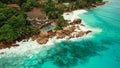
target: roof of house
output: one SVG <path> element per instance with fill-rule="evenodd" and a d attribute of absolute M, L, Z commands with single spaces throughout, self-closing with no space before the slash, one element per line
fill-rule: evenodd
<path fill-rule="evenodd" d="M 17 4 L 8 4 L 8 6 L 15 7 L 19 7 L 19 5 Z"/>
<path fill-rule="evenodd" d="M 42 12 L 41 13 L 41 8 L 34 7 L 31 11 L 27 12 L 27 16 L 31 19 L 42 18 L 40 19 L 45 19 L 46 18 L 46 14 Z"/>
<path fill-rule="evenodd" d="M 34 7 L 32 10 L 32 12 L 36 12 L 40 11 L 40 8 Z"/>

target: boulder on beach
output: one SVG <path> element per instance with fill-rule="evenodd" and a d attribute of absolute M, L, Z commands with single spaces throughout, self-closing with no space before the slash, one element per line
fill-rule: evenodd
<path fill-rule="evenodd" d="M 62 32 L 62 30 L 58 30 L 57 29 L 56 34 L 61 34 Z"/>
<path fill-rule="evenodd" d="M 75 30 L 75 26 L 73 26 L 69 28 L 69 31 L 72 32 Z"/>
<path fill-rule="evenodd" d="M 87 33 L 85 34 L 91 33 L 93 31 L 89 30 L 85 32 Z"/>
<path fill-rule="evenodd" d="M 48 32 L 44 30 L 41 30 L 40 34 L 38 35 L 41 37 L 47 37 L 48 36 Z"/>
<path fill-rule="evenodd" d="M 10 45 L 14 46 L 19 46 L 19 44 L 13 43 L 13 44 Z"/>
<path fill-rule="evenodd" d="M 38 35 L 33 35 L 32 38 L 33 41 L 37 39 L 38 37 Z"/>
<path fill-rule="evenodd" d="M 67 35 L 63 34 L 59 34 L 58 36 L 57 34 L 57 39 L 61 39 L 65 37 Z"/>
<path fill-rule="evenodd" d="M 39 39 L 36 41 L 40 44 L 46 44 L 47 43 L 49 38 L 41 38 L 43 39 Z"/>
<path fill-rule="evenodd" d="M 82 23 L 81 22 L 81 19 L 79 18 L 77 18 L 73 20 L 73 23 L 78 24 Z"/>
<path fill-rule="evenodd" d="M 71 22 L 72 24 L 71 20 L 66 20 L 66 22 L 70 24 Z"/>
<path fill-rule="evenodd" d="M 69 39 L 74 38 L 74 36 L 70 34 L 69 37 Z"/>
<path fill-rule="evenodd" d="M 49 33 L 48 31 L 49 37 L 49 38 L 53 38 L 51 37 L 55 36 L 55 32 L 57 31 L 50 31 Z"/>
<path fill-rule="evenodd" d="M 106 1 L 104 2 L 98 3 L 97 6 L 106 4 L 108 1 Z"/>
<path fill-rule="evenodd" d="M 81 26 L 86 26 L 83 24 L 81 24 Z"/>
<path fill-rule="evenodd" d="M 62 30 L 58 30 L 56 33 L 57 38 L 64 38 L 66 36 Z"/>
<path fill-rule="evenodd" d="M 63 27 L 63 30 L 71 30 L 67 27 Z"/>
<path fill-rule="evenodd" d="M 0 43 L 0 49 L 7 48 L 7 45 L 6 45 L 1 42 Z"/>
<path fill-rule="evenodd" d="M 72 33 L 68 30 L 64 30 L 63 33 L 68 36 Z"/>
<path fill-rule="evenodd" d="M 52 32 L 55 33 L 57 31 L 54 29 L 52 29 Z"/>
<path fill-rule="evenodd" d="M 82 31 L 81 31 L 79 32 L 78 33 L 78 37 L 80 37 L 84 35 L 86 33 Z"/>

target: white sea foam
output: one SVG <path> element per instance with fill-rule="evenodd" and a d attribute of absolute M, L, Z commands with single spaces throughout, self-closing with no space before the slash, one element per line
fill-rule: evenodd
<path fill-rule="evenodd" d="M 33 54 L 36 54 L 40 52 L 41 51 L 48 50 L 53 47 L 54 47 L 55 43 L 59 43 L 63 41 L 67 41 L 68 39 L 68 37 L 66 37 L 62 39 L 58 39 L 55 37 L 54 37 L 50 39 L 49 40 L 46 44 L 39 44 L 35 41 L 32 41 L 30 38 L 28 41 L 24 41 L 18 42 L 16 43 L 20 45 L 21 46 L 14 47 L 3 49 L 0 50 L 0 54 L 1 52 L 0 57 L 0 58 L 3 57 L 10 57 L 21 56 L 25 56 L 32 57 Z M 78 38 L 72 38 L 68 40 L 74 41 L 78 40 Z M 83 38 L 92 37 L 90 36 L 82 36 L 84 37 L 80 37 Z M 2 54 L 3 53 L 5 54 Z"/>
<path fill-rule="evenodd" d="M 63 18 L 66 20 L 70 20 L 72 22 L 75 20 L 73 19 L 79 18 L 81 17 L 77 16 L 85 13 L 89 11 L 81 9 L 80 10 L 76 10 L 71 12 L 67 12 L 63 14 Z M 84 31 L 92 30 L 93 31 L 92 34 L 98 33 L 103 31 L 101 30 L 103 29 L 97 28 L 93 28 L 89 26 L 86 24 L 85 23 L 82 19 L 82 24 L 83 24 L 86 26 L 82 26 L 77 24 L 74 26 L 79 26 L 80 29 Z M 75 30 L 78 31 L 80 30 Z M 69 27 L 70 27 L 70 26 L 69 25 Z"/>
<path fill-rule="evenodd" d="M 74 19 L 79 18 L 78 16 L 79 14 L 83 14 L 87 12 L 88 11 L 84 10 L 80 9 L 82 10 L 76 10 L 71 12 L 67 12 L 63 14 L 64 19 L 66 20 L 70 20 L 72 23 Z"/>
<path fill-rule="evenodd" d="M 52 41 L 49 41 L 45 44 L 39 44 L 35 41 L 33 41 L 30 39 L 27 41 L 15 42 L 21 46 L 14 47 L 3 49 L 0 50 L 0 53 L 4 53 L 5 54 L 1 54 L 0 57 L 4 56 L 9 57 L 10 56 L 14 56 L 18 55 L 21 56 L 25 55 L 32 56 L 32 54 L 38 53 L 38 52 L 43 50 L 48 49 L 53 46 L 50 46 L 54 44 L 54 40 L 53 42 L 54 39 L 55 38 L 51 39 L 48 39 Z"/>
<path fill-rule="evenodd" d="M 26 55 L 30 57 L 34 54 L 36 54 L 41 51 L 47 50 L 53 47 L 54 47 L 55 43 L 59 43 L 63 41 L 68 40 L 68 39 L 68 37 L 66 37 L 62 39 L 56 39 L 56 37 L 52 37 L 54 38 L 50 38 L 48 42 L 45 44 L 39 44 L 35 41 L 32 41 L 32 39 L 27 40 L 29 41 L 25 41 L 15 42 L 20 45 L 16 47 L 14 47 L 3 49 L 0 50 L 0 58 L 5 56 L 6 57 L 22 56 Z M 78 16 L 78 14 L 82 14 L 88 12 L 85 10 L 78 10 L 71 12 L 68 16 L 67 13 L 64 13 L 63 16 L 65 20 L 69 20 L 72 21 L 76 18 L 80 18 Z M 76 25 L 74 26 L 79 26 L 80 29 L 84 31 L 90 30 L 94 31 L 91 33 L 95 33 L 103 31 L 102 30 L 94 28 L 88 27 L 90 26 L 84 26 Z M 69 39 L 69 40 L 73 41 L 77 41 L 77 40 L 89 38 L 93 37 L 93 34 L 89 33 L 91 34 L 83 35 L 85 36 L 77 38 L 73 38 Z M 76 33 L 77 32 L 80 30 L 76 29 Z M 86 24 L 84 22 L 81 23 Z M 69 25 L 68 27 L 70 27 Z"/>

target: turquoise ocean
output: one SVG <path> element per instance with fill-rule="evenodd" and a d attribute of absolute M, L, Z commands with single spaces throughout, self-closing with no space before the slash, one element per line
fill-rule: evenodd
<path fill-rule="evenodd" d="M 120 68 L 120 0 L 109 0 L 109 2 L 105 5 L 96 7 L 96 8 L 90 10 L 89 9 L 87 13 L 80 15 L 79 16 L 85 23 L 86 24 L 94 28 L 98 28 L 102 30 L 102 32 L 95 34 L 94 34 L 92 38 L 80 39 L 79 38 L 75 41 L 65 40 L 67 41 L 62 41 L 58 43 L 55 43 L 53 47 L 44 49 L 45 50 L 37 51 L 37 53 L 31 54 L 33 56 L 29 57 L 28 57 L 26 53 L 24 56 L 14 55 L 14 52 L 12 55 L 14 56 L 5 57 L 5 56 L 0 58 L 0 68 Z M 18 50 L 22 52 L 22 49 Z M 31 50 L 32 52 L 32 49 Z"/>

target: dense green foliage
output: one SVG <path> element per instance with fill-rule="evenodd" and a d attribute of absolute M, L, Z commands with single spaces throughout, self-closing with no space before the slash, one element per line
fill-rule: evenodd
<path fill-rule="evenodd" d="M 73 2 L 77 0 L 58 0 L 59 3 L 68 2 Z"/>
<path fill-rule="evenodd" d="M 61 30 L 64 25 L 65 27 L 66 23 L 63 17 L 64 16 L 59 16 L 58 20 L 57 21 L 57 25 L 56 29 L 59 30 Z"/>
<path fill-rule="evenodd" d="M 27 21 L 26 18 L 27 17 L 23 11 L 18 8 L 11 7 L 4 5 L 6 4 L 0 3 L 0 5 L 3 5 L 1 6 L 0 7 L 0 41 L 11 41 L 16 40 L 16 39 L 31 33 L 31 29 L 30 26 Z"/>
<path fill-rule="evenodd" d="M 34 7 L 38 6 L 39 4 L 38 5 L 37 0 L 8 0 L 10 1 L 6 0 L 1 0 L 0 3 L 0 41 L 7 41 L 7 42 L 15 40 L 19 38 L 28 34 L 35 34 L 39 32 L 39 31 L 35 29 L 37 28 L 31 28 L 30 24 L 29 26 L 27 19 L 26 21 L 26 18 L 27 17 L 24 11 L 28 11 L 32 9 Z M 13 4 L 11 3 L 15 3 L 19 5 L 20 6 L 19 8 L 11 7 L 10 7 L 5 4 Z"/>
<path fill-rule="evenodd" d="M 58 0 L 58 3 L 71 2 L 83 2 L 79 4 L 81 4 L 85 2 L 87 3 L 85 4 L 92 3 L 90 4 L 98 2 L 102 2 L 104 0 Z"/>
<path fill-rule="evenodd" d="M 21 5 L 27 1 L 28 0 L 0 0 L 2 3 L 9 4 L 15 3 Z"/>
<path fill-rule="evenodd" d="M 58 3 L 56 3 L 51 0 L 49 0 L 49 2 L 42 3 L 42 5 L 41 5 L 43 7 L 45 12 L 46 12 L 47 15 L 49 16 L 49 18 L 52 18 L 52 19 L 57 19 L 61 14 L 63 14 L 64 11 L 70 11 L 70 10 L 79 9 L 79 8 L 86 8 L 92 5 L 92 4 L 95 4 L 103 1 L 102 0 L 58 0 Z M 62 3 L 66 3 L 69 2 L 70 4 L 69 7 L 68 7 L 62 4 Z M 56 5 L 58 5 L 58 7 L 55 7 Z M 64 7 L 59 7 L 59 6 L 64 6 Z M 60 4 L 60 5 L 59 4 Z M 58 7 L 59 7 L 59 8 Z"/>
<path fill-rule="evenodd" d="M 38 7 L 39 6 L 39 2 L 38 4 L 37 0 L 1 0 L 0 2 L 7 4 L 18 4 L 22 10 L 26 11 L 30 11 L 33 7 Z"/>
<path fill-rule="evenodd" d="M 58 13 L 55 11 L 57 10 L 54 5 L 55 5 L 55 3 L 51 1 L 52 2 L 48 2 L 42 3 L 42 5 L 46 14 L 48 15 L 50 19 L 52 19 L 55 18 L 53 19 L 58 18 Z"/>
<path fill-rule="evenodd" d="M 29 11 L 34 7 L 38 7 L 39 6 L 39 2 L 38 4 L 37 0 L 25 0 L 27 1 L 23 3 L 22 6 L 21 6 L 24 11 Z"/>
<path fill-rule="evenodd" d="M 27 20 L 26 19 L 27 16 L 26 16 L 25 12 L 29 11 L 34 7 L 40 7 L 44 9 L 44 11 L 49 18 L 50 19 L 55 19 L 57 20 L 57 24 L 56 29 L 62 29 L 62 27 L 66 25 L 65 21 L 61 15 L 62 15 L 64 11 L 67 11 L 80 8 L 85 8 L 97 3 L 102 2 L 102 0 L 58 0 L 58 3 L 51 1 L 53 0 L 48 0 L 47 2 L 41 3 L 41 4 L 36 1 L 38 0 L 0 0 L 0 41 L 12 41 L 17 39 L 28 34 L 35 34 L 39 32 L 38 29 L 34 28 L 33 28 L 29 25 Z M 20 8 L 10 7 L 5 4 L 18 4 Z M 69 7 L 65 6 L 64 7 L 62 3 L 65 3 L 68 2 L 70 3 Z M 56 6 L 57 4 L 57 8 Z"/>
<path fill-rule="evenodd" d="M 63 3 L 70 2 L 75 4 L 71 4 L 67 9 L 71 9 L 84 8 L 91 6 L 93 4 L 94 4 L 104 1 L 102 0 L 58 0 L 58 3 Z"/>
<path fill-rule="evenodd" d="M 11 28 L 13 27 L 7 24 L 3 25 L 0 29 L 0 40 L 3 40 L 10 41 L 18 38 L 17 37 L 16 35 L 17 35 L 13 29 Z"/>

